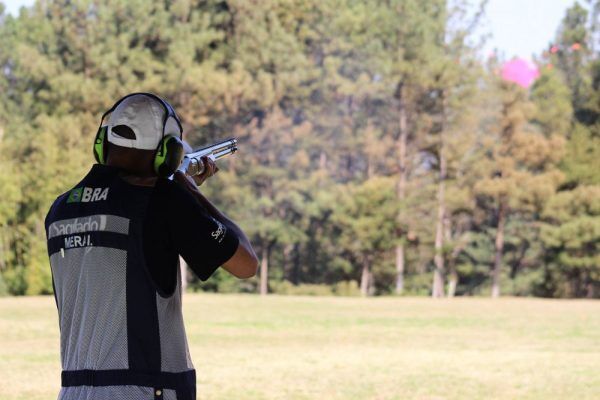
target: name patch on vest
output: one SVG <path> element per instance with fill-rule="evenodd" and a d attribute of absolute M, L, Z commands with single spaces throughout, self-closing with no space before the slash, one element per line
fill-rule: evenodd
<path fill-rule="evenodd" d="M 77 218 L 70 220 L 58 221 L 50 225 L 49 232 L 50 237 L 65 235 L 89 231 L 101 231 L 106 229 L 107 219 L 107 215 L 94 215 L 87 217 Z"/>
<path fill-rule="evenodd" d="M 87 234 L 82 235 L 75 235 L 69 236 L 64 238 L 64 248 L 67 249 L 80 247 L 84 247 L 93 246 L 91 239 L 91 235 Z"/>

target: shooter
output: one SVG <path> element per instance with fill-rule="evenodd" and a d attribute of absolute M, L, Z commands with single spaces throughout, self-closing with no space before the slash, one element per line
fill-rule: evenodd
<path fill-rule="evenodd" d="M 199 192 L 197 185 L 216 172 L 215 159 L 238 149 L 234 143 L 199 156 L 196 151 L 184 156 L 183 131 L 180 120 L 168 102 L 151 93 L 133 93 L 121 99 L 103 115 L 94 145 L 94 156 L 98 162 L 78 184 L 55 200 L 48 213 L 45 224 L 55 298 L 58 309 L 61 341 L 62 383 L 58 399 L 167 399 L 192 400 L 196 398 L 196 377 L 187 342 L 181 308 L 181 281 L 179 255 L 184 259 L 198 278 L 205 281 L 221 266 L 239 279 L 255 275 L 258 263 L 256 255 L 245 233 Z"/>

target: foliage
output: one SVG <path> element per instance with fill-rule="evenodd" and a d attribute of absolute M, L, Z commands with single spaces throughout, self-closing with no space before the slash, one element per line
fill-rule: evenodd
<path fill-rule="evenodd" d="M 15 294 L 51 293 L 52 287 L 44 239 L 44 217 L 54 198 L 74 185 L 92 165 L 91 144 L 101 113 L 127 92 L 152 91 L 171 101 L 184 123 L 185 138 L 194 146 L 231 136 L 239 139 L 240 152 L 223 163 L 220 173 L 201 190 L 246 231 L 268 270 L 267 282 L 274 292 L 305 293 L 362 294 L 431 294 L 433 277 L 446 286 L 448 295 L 486 295 L 502 285 L 503 294 L 600 297 L 597 195 L 600 179 L 600 64 L 598 47 L 600 3 L 572 6 L 559 26 L 555 42 L 559 51 L 544 52 L 537 61 L 543 73 L 529 90 L 498 80 L 499 59 L 482 62 L 472 41 L 485 2 L 471 15 L 468 1 L 368 0 L 270 0 L 261 2 L 208 0 L 152 1 L 148 0 L 38 1 L 14 18 L 0 9 L 0 155 L 0 289 Z M 261 286 L 258 277 L 241 282 L 220 271 L 207 282 L 190 281 L 193 290 L 251 293 Z"/>

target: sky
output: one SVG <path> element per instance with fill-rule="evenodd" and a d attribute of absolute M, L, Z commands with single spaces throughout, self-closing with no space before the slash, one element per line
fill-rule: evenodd
<path fill-rule="evenodd" d="M 485 26 L 479 31 L 492 34 L 484 48 L 485 56 L 495 49 L 508 60 L 514 56 L 530 59 L 533 54 L 538 54 L 545 49 L 554 36 L 557 28 L 567 8 L 576 2 L 574 0 L 490 0 L 486 11 Z M 1 0 L 7 7 L 7 12 L 16 16 L 21 5 L 29 6 L 33 4 L 35 0 Z"/>
<path fill-rule="evenodd" d="M 514 56 L 530 59 L 533 54 L 539 54 L 545 49 L 555 36 L 558 27 L 567 9 L 577 1 L 574 0 L 490 0 L 486 10 L 486 25 L 482 31 L 486 31 L 492 34 L 485 46 L 485 54 L 489 54 L 495 48 L 508 59 Z M 580 4 L 586 3 L 580 0 Z"/>

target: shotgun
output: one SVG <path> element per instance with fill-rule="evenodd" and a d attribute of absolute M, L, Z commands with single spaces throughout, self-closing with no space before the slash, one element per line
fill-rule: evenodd
<path fill-rule="evenodd" d="M 205 167 L 202 161 L 202 157 L 206 156 L 214 161 L 234 153 L 238 150 L 237 145 L 237 139 L 232 138 L 221 142 L 211 145 L 186 153 L 178 170 L 185 173 L 190 176 L 201 175 L 204 171 Z"/>

